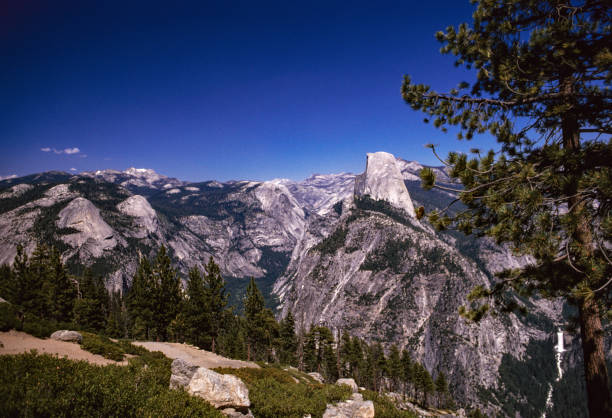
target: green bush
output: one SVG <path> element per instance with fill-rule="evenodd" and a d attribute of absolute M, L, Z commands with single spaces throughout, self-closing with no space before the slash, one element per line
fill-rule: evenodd
<path fill-rule="evenodd" d="M 360 392 L 363 394 L 364 400 L 370 400 L 374 403 L 375 415 L 378 418 L 415 418 L 418 416 L 413 413 L 409 411 L 405 411 L 397 409 L 393 402 L 385 396 L 381 395 L 376 392 L 367 390 Z"/>
<path fill-rule="evenodd" d="M 20 325 L 20 321 L 18 320 L 17 313 L 13 305 L 9 303 L 0 303 L 0 331 L 4 332 L 13 329 L 17 329 Z"/>
<path fill-rule="evenodd" d="M 249 389 L 249 396 L 251 403 L 251 410 L 256 417 L 292 417 L 301 418 L 305 415 L 310 414 L 314 417 L 321 417 L 325 410 L 328 403 L 335 403 L 348 399 L 351 393 L 351 389 L 345 386 L 297 383 L 289 372 L 273 367 L 265 366 L 259 369 L 251 368 L 234 369 L 224 368 L 215 370 L 221 373 L 235 375 L 245 382 Z"/>
<path fill-rule="evenodd" d="M 60 329 L 66 329 L 71 327 L 71 324 L 60 323 L 46 319 L 42 319 L 30 313 L 25 313 L 20 319 L 18 307 L 9 303 L 0 303 L 0 331 L 6 331 L 13 329 L 25 332 L 39 338 L 47 338 L 54 332 Z"/>
<path fill-rule="evenodd" d="M 220 413 L 202 399 L 189 396 L 185 391 L 169 390 L 169 360 L 162 361 L 158 354 L 152 353 L 133 362 L 128 366 L 96 366 L 80 361 L 72 361 L 47 355 L 38 355 L 34 352 L 15 356 L 0 356 L 0 399 L 2 399 L 2 415 L 16 417 L 47 416 L 116 417 L 169 416 L 176 417 L 223 417 Z"/>
<path fill-rule="evenodd" d="M 106 358 L 115 361 L 122 361 L 125 353 L 120 344 L 112 341 L 106 337 L 86 332 L 82 332 L 83 339 L 81 345 L 83 349 L 92 353 L 95 354 L 101 355 Z"/>

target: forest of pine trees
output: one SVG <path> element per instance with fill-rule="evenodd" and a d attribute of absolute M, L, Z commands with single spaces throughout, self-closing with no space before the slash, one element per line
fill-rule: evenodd
<path fill-rule="evenodd" d="M 228 297 L 219 267 L 211 257 L 203 271 L 195 267 L 190 270 L 183 286 L 179 274 L 173 267 L 166 249 L 161 247 L 154 259 L 141 258 L 130 288 L 125 294 L 107 291 L 102 277 L 96 277 L 87 268 L 79 278 L 69 274 L 56 249 L 41 244 L 29 258 L 22 247 L 18 247 L 13 266 L 0 265 L 0 296 L 10 303 L 0 303 L 0 330 L 18 329 L 40 337 L 47 337 L 57 329 L 78 329 L 116 338 L 181 342 L 186 342 L 231 358 L 281 364 L 296 367 L 305 372 L 318 372 L 328 383 L 342 377 L 354 378 L 358 385 L 377 392 L 389 391 L 400 393 L 420 404 L 441 407 L 454 407 L 445 375 L 441 371 L 434 380 L 424 365 L 412 360 L 409 352 L 394 345 L 385 350 L 381 343 L 369 343 L 347 333 L 335 336 L 328 327 L 313 324 L 307 331 L 296 333 L 295 320 L 290 312 L 278 322 L 272 311 L 265 307 L 264 298 L 252 278 L 244 296 L 244 314 L 238 315 L 227 305 Z"/>

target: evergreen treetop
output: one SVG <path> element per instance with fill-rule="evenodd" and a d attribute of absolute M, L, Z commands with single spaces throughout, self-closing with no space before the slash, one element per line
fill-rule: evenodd
<path fill-rule="evenodd" d="M 446 210 L 429 213 L 429 221 L 440 229 L 454 227 L 466 233 L 491 236 L 499 243 L 509 243 L 515 254 L 532 256 L 534 262 L 523 268 L 503 271 L 492 288 L 477 287 L 468 297 L 472 305 L 461 312 L 470 319 L 478 320 L 487 312 L 491 302 L 503 310 L 514 310 L 518 302 L 507 290 L 512 289 L 521 296 L 563 297 L 578 308 L 591 416 L 612 416 L 612 405 L 604 355 L 601 315 L 610 310 L 612 294 L 612 141 L 612 91 L 612 17 L 609 1 L 597 0 L 477 0 L 472 26 L 465 23 L 435 34 L 442 44 L 441 53 L 456 55 L 455 64 L 476 71 L 473 83 L 463 82 L 447 93 L 436 92 L 426 85 L 413 83 L 407 75 L 402 86 L 403 99 L 414 109 L 426 113 L 435 126 L 445 131 L 448 126 L 457 126 L 459 139 L 470 139 L 477 134 L 490 133 L 497 139 L 500 149 L 484 152 L 474 149 L 472 157 L 454 152 L 441 161 L 448 167 L 449 175 L 462 184 L 463 188 L 437 184 L 432 169 L 422 170 L 421 177 L 425 188 L 437 187 L 454 191 L 466 209 L 451 217 Z M 477 305 L 479 298 L 488 302 Z"/>

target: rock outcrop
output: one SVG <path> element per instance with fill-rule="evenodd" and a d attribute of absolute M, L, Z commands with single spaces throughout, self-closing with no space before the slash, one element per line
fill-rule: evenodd
<path fill-rule="evenodd" d="M 374 405 L 372 401 L 364 401 L 362 395 L 358 393 L 353 393 L 352 398 L 344 402 L 341 402 L 335 405 L 328 405 L 323 415 L 323 418 L 374 418 L 375 414 Z"/>
<path fill-rule="evenodd" d="M 178 388 L 183 387 L 192 395 L 201 397 L 213 405 L 216 409 L 224 409 L 231 408 L 235 411 L 241 412 L 248 412 L 248 408 L 250 404 L 248 388 L 240 379 L 232 375 L 224 375 L 205 368 L 195 366 L 181 359 L 175 359 L 172 363 L 170 385 L 171 388 Z"/>
<path fill-rule="evenodd" d="M 348 386 L 352 389 L 353 393 L 357 393 L 359 390 L 358 386 L 353 378 L 341 378 L 336 381 L 337 386 L 338 385 L 344 385 Z"/>
<path fill-rule="evenodd" d="M 320 383 L 324 383 L 324 381 L 323 377 L 320 373 L 316 372 L 311 372 L 307 374 L 314 379 L 316 381 Z"/>
<path fill-rule="evenodd" d="M 365 172 L 356 177 L 354 191 L 356 196 L 368 196 L 374 200 L 381 200 L 386 201 L 398 208 L 405 210 L 410 216 L 415 217 L 415 212 L 413 204 L 408 191 L 404 182 L 404 178 L 395 158 L 392 154 L 384 152 L 367 153 L 367 163 Z"/>
<path fill-rule="evenodd" d="M 90 201 L 82 197 L 77 197 L 68 204 L 65 208 L 60 211 L 58 219 L 56 223 L 58 228 L 70 228 L 78 231 L 62 236 L 62 240 L 74 248 L 86 248 L 92 257 L 100 257 L 104 250 L 111 249 L 117 245 L 117 241 L 114 235 L 114 231 L 104 220 L 100 215 L 99 209 Z"/>
<path fill-rule="evenodd" d="M 133 236 L 140 237 L 144 237 L 151 233 L 158 231 L 158 221 L 157 214 L 145 197 L 138 195 L 134 195 L 117 205 L 117 208 L 120 212 L 125 214 L 134 218 L 138 229 Z"/>
<path fill-rule="evenodd" d="M 58 330 L 51 334 L 50 338 L 60 341 L 80 343 L 82 342 L 82 336 L 79 332 L 68 330 Z"/>

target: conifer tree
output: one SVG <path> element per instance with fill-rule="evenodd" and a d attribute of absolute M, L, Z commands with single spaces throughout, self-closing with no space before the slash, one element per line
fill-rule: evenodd
<path fill-rule="evenodd" d="M 189 272 L 186 287 L 186 300 L 184 306 L 186 326 L 186 331 L 189 341 L 197 346 L 202 347 L 206 337 L 209 333 L 209 320 L 210 314 L 208 300 L 203 278 L 201 272 L 197 267 L 193 267 Z"/>
<path fill-rule="evenodd" d="M 445 374 L 441 371 L 440 371 L 434 383 L 435 387 L 436 394 L 438 399 L 438 407 L 446 407 L 446 400 L 448 396 L 449 389 Z"/>
<path fill-rule="evenodd" d="M 83 275 L 79 280 L 79 286 L 82 298 L 77 299 L 74 303 L 74 321 L 82 328 L 89 331 L 97 332 L 105 329 L 107 317 L 108 300 L 109 297 L 101 277 L 93 275 L 91 269 L 86 269 Z"/>
<path fill-rule="evenodd" d="M 264 299 L 252 277 L 247 288 L 244 302 L 246 323 L 247 351 L 247 359 L 250 360 L 261 352 L 261 347 L 264 343 L 266 332 L 266 319 Z"/>
<path fill-rule="evenodd" d="M 390 349 L 389 355 L 387 361 L 387 366 L 388 374 L 392 382 L 393 391 L 397 391 L 402 377 L 402 366 L 400 353 L 397 345 L 393 344 Z"/>
<path fill-rule="evenodd" d="M 282 364 L 286 364 L 294 366 L 297 364 L 296 357 L 298 343 L 295 331 L 295 322 L 293 316 L 290 311 L 289 311 L 284 319 L 280 323 L 280 333 L 279 337 L 280 341 L 279 359 Z"/>
<path fill-rule="evenodd" d="M 76 297 L 76 289 L 60 257 L 59 251 L 52 247 L 49 254 L 49 275 L 46 280 L 46 290 L 45 294 L 49 311 L 49 317 L 55 321 L 64 322 L 70 322 L 72 319 L 74 304 Z"/>
<path fill-rule="evenodd" d="M 181 292 L 180 281 L 177 273 L 171 264 L 171 260 L 167 253 L 165 246 L 162 245 L 155 259 L 153 269 L 155 285 L 154 304 L 154 317 L 158 335 L 162 340 L 166 341 L 168 336 L 168 327 L 179 311 L 181 296 Z"/>
<path fill-rule="evenodd" d="M 471 87 L 466 81 L 447 93 L 438 93 L 426 85 L 413 83 L 408 75 L 404 80 L 401 93 L 408 104 L 432 117 L 435 126 L 446 131 L 448 125 L 459 127 L 459 140 L 487 132 L 496 137 L 500 149 L 482 153 L 475 149 L 472 157 L 452 152 L 443 163 L 448 165 L 451 177 L 460 180 L 464 187 L 454 190 L 466 208 L 452 216 L 444 211 L 430 213 L 428 220 L 439 228 L 455 227 L 464 232 L 492 236 L 498 243 L 509 242 L 517 255 L 531 255 L 535 261 L 524 268 L 504 271 L 492 289 L 475 288 L 469 298 L 473 305 L 461 311 L 466 316 L 477 321 L 486 313 L 491 302 L 503 310 L 513 310 L 519 302 L 506 290 L 511 289 L 524 297 L 562 297 L 578 308 L 590 417 L 612 416 L 612 404 L 604 351 L 604 334 L 600 316 L 610 311 L 612 279 L 612 145 L 611 94 L 612 70 L 612 16 L 609 2 L 601 0 L 516 0 L 502 1 L 478 0 L 472 26 L 465 24 L 435 34 L 443 44 L 441 52 L 456 55 L 456 65 L 476 70 L 477 76 Z M 420 173 L 425 187 L 447 187 L 435 184 L 434 172 L 426 168 Z M 489 302 L 478 306 L 478 298 Z"/>
<path fill-rule="evenodd" d="M 205 279 L 206 294 L 208 306 L 209 318 L 209 334 L 212 340 L 211 351 L 216 352 L 216 340 L 219 334 L 224 316 L 224 310 L 226 309 L 228 296 L 225 293 L 225 283 L 220 273 L 220 269 L 211 256 L 209 262 L 205 267 L 206 274 Z"/>
<path fill-rule="evenodd" d="M 405 385 L 404 390 L 404 394 L 408 394 L 409 389 L 414 387 L 413 365 L 412 360 L 408 351 L 404 349 L 401 356 L 402 376 Z"/>
<path fill-rule="evenodd" d="M 144 257 L 140 259 L 138 268 L 133 279 L 127 298 L 127 307 L 130 330 L 132 338 L 143 338 L 150 339 L 154 328 L 154 306 L 155 284 L 151 266 L 148 260 Z"/>

